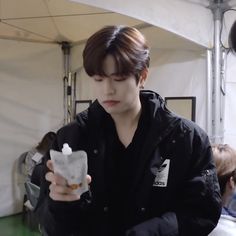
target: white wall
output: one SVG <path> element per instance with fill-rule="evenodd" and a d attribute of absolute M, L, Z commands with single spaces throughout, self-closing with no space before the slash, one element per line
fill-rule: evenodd
<path fill-rule="evenodd" d="M 90 99 L 94 100 L 95 98 L 90 84 L 90 80 L 91 80 L 87 74 L 86 73 L 82 65 L 83 64 L 82 59 L 82 52 L 84 48 L 85 45 L 83 43 L 82 45 L 76 46 L 72 48 L 71 53 L 71 71 L 76 72 L 77 72 L 77 81 L 76 92 L 77 90 L 76 99 L 79 100 L 90 100 Z"/>
<path fill-rule="evenodd" d="M 151 65 L 149 79 L 145 87 L 145 88 L 154 90 L 159 93 L 162 97 L 191 96 L 196 96 L 196 123 L 206 130 L 206 87 L 207 81 L 206 77 L 207 73 L 206 64 L 206 53 L 203 51 L 177 50 L 152 50 L 151 57 Z"/>
<path fill-rule="evenodd" d="M 5 53 L 0 53 L 0 148 L 0 216 L 2 216 L 18 212 L 22 209 L 22 197 L 19 188 L 19 180 L 15 179 L 13 167 L 15 162 L 22 152 L 26 151 L 37 144 L 41 139 L 44 134 L 50 130 L 56 130 L 62 125 L 63 119 L 63 95 L 62 72 L 62 53 L 60 47 L 56 45 L 52 45 L 28 43 L 19 42 L 7 40 L 0 40 L 0 51 Z"/>
<path fill-rule="evenodd" d="M 235 149 L 236 149 L 236 104 L 235 106 L 236 100 L 235 98 L 236 94 L 236 55 L 234 55 L 230 53 L 228 56 L 227 60 L 226 81 L 226 86 L 225 90 L 226 94 L 225 99 L 225 115 L 224 120 L 225 118 L 224 133 L 224 143 L 226 143 L 230 145 Z"/>

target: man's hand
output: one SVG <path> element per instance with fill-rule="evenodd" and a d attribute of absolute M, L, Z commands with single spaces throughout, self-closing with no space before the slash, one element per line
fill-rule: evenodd
<path fill-rule="evenodd" d="M 47 166 L 50 170 L 45 176 L 46 180 L 52 183 L 50 184 L 49 188 L 50 192 L 49 196 L 54 200 L 57 201 L 73 201 L 78 200 L 80 199 L 80 195 L 74 193 L 73 189 L 69 186 L 66 179 L 59 175 L 55 173 L 54 174 L 53 164 L 51 160 L 48 160 L 47 162 Z M 91 182 L 91 177 L 88 175 L 86 176 L 88 184 Z"/>

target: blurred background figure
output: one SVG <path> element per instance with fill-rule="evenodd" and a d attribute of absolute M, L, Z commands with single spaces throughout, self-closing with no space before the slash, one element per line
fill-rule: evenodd
<path fill-rule="evenodd" d="M 228 38 L 229 43 L 229 47 L 235 52 L 236 52 L 236 21 L 235 21 L 232 26 L 229 34 L 229 40 Z"/>
<path fill-rule="evenodd" d="M 33 231 L 39 231 L 39 222 L 37 214 L 36 215 L 34 211 L 36 207 L 38 201 L 40 189 L 40 184 L 42 179 L 44 175 L 43 161 L 43 157 L 48 150 L 50 149 L 51 145 L 57 135 L 51 131 L 44 135 L 42 139 L 38 144 L 38 145 L 25 152 L 21 154 L 17 161 L 18 171 L 23 179 L 23 183 L 24 187 L 23 192 L 23 199 L 22 217 L 23 223 Z"/>
<path fill-rule="evenodd" d="M 28 151 L 23 153 L 20 158 L 21 159 L 20 164 L 21 162 L 22 173 L 26 176 L 26 180 L 32 181 L 31 180 L 32 174 L 34 169 L 36 165 L 40 164 L 44 155 L 49 149 L 56 135 L 54 132 L 50 131 L 44 135 L 42 139 L 38 144 L 38 145 L 34 147 Z M 35 180 L 36 176 L 34 176 L 34 178 Z"/>
<path fill-rule="evenodd" d="M 212 232 L 209 236 L 236 236 L 236 211 L 230 207 L 232 201 L 236 195 L 236 151 L 227 144 L 213 144 L 212 147 L 214 159 L 216 164 L 217 172 L 218 177 L 222 196 L 222 213 L 219 221 L 217 226 Z"/>

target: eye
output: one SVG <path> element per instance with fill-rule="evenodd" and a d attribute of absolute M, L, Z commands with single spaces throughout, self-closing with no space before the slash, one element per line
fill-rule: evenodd
<path fill-rule="evenodd" d="M 114 79 L 112 80 L 119 82 L 123 81 L 127 79 L 125 76 L 116 76 L 112 78 Z"/>
<path fill-rule="evenodd" d="M 93 78 L 96 82 L 100 82 L 103 81 L 103 78 L 100 76 L 93 76 Z"/>

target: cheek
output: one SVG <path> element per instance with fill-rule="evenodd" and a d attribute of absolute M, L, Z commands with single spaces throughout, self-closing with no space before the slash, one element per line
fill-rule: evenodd
<path fill-rule="evenodd" d="M 125 88 L 127 96 L 130 97 L 134 97 L 139 96 L 139 91 L 140 91 L 139 87 L 135 84 L 127 84 L 126 88 Z"/>
<path fill-rule="evenodd" d="M 93 83 L 92 86 L 93 93 L 96 98 L 98 98 L 101 93 L 101 86 L 97 83 Z"/>
<path fill-rule="evenodd" d="M 123 95 L 122 97 L 126 104 L 129 106 L 135 103 L 136 103 L 137 100 L 139 96 L 139 91 L 135 90 L 134 88 L 130 88 L 130 90 L 126 91 Z"/>
<path fill-rule="evenodd" d="M 137 90 L 139 90 L 139 88 L 137 84 L 136 84 L 134 80 L 130 81 L 126 81 L 128 82 L 121 85 L 123 86 L 120 86 L 120 91 L 121 91 L 125 94 L 132 94 L 136 93 Z"/>

